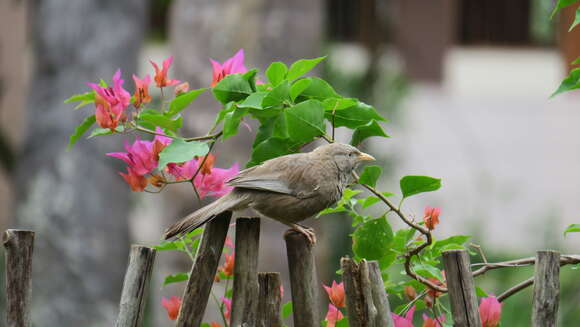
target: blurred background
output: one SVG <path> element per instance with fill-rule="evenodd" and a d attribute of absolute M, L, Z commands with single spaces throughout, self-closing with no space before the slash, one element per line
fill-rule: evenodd
<path fill-rule="evenodd" d="M 164 227 L 198 206 L 189 187 L 173 187 L 160 194 L 133 194 L 118 174 L 121 164 L 103 154 L 123 149 L 120 136 L 81 141 L 70 153 L 65 151 L 69 136 L 92 107 L 76 110 L 62 102 L 72 94 L 88 91 L 86 83 L 110 78 L 118 67 L 122 68 L 126 87 L 132 92 L 131 74 L 152 74 L 149 59 L 158 62 L 172 54 L 175 58 L 172 76 L 190 83 L 192 88 L 207 87 L 211 81 L 210 57 L 222 62 L 241 48 L 245 49 L 247 66 L 263 70 L 273 61 L 293 62 L 298 59 L 329 55 L 318 72 L 344 95 L 362 98 L 376 106 L 390 121 L 384 126 L 391 139 L 363 145 L 385 168 L 380 190 L 397 192 L 400 177 L 417 173 L 443 179 L 442 190 L 407 200 L 405 209 L 420 218 L 424 205 L 441 207 L 443 215 L 435 237 L 442 238 L 457 234 L 473 235 L 472 242 L 481 245 L 490 261 L 533 256 L 536 250 L 547 248 L 578 253 L 579 238 L 573 234 L 564 239 L 562 232 L 569 223 L 580 223 L 578 200 L 580 193 L 580 100 L 575 93 L 549 98 L 569 69 L 567 64 L 580 55 L 580 29 L 566 32 L 577 8 L 569 7 L 553 20 L 549 20 L 553 0 L 325 0 L 149 0 L 46 0 L 40 1 L 0 0 L 0 228 L 29 228 L 36 231 L 33 284 L 33 319 L 35 326 L 106 326 L 115 320 L 130 243 L 157 244 Z M 328 285 L 334 279 L 340 257 L 350 252 L 350 219 L 341 215 L 306 222 L 317 230 L 320 241 L 316 249 L 320 281 Z M 161 288 L 163 276 L 188 270 L 187 257 L 163 251 L 157 258 L 147 313 L 147 326 L 172 326 L 160 304 L 161 296 L 181 295 L 183 283 Z M 279 271 L 287 279 L 285 248 L 282 237 L 285 227 L 275 222 L 263 221 L 260 260 L 261 271 Z M 566 267 L 562 272 L 560 326 L 575 326 L 580 318 L 578 272 Z M 244 129 L 235 139 L 217 145 L 218 168 L 247 161 L 253 133 Z M 208 96 L 197 100 L 185 115 L 187 134 L 203 134 L 220 106 Z M 504 305 L 503 326 L 528 326 L 531 313 L 531 290 L 509 298 Z M 498 294 L 531 274 L 531 269 L 507 269 L 491 272 L 476 282 L 489 292 Z M 206 321 L 218 320 L 214 304 L 209 305 Z M 284 301 L 291 299 L 287 290 Z"/>

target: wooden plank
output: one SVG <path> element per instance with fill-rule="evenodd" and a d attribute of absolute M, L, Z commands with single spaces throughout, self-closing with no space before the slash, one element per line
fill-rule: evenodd
<path fill-rule="evenodd" d="M 304 235 L 293 230 L 288 230 L 284 235 L 286 243 L 292 295 L 294 326 L 307 327 L 319 327 L 321 322 L 320 315 L 318 308 L 318 301 L 320 285 L 317 280 L 315 262 L 311 244 Z"/>
<path fill-rule="evenodd" d="M 478 305 L 473 276 L 470 269 L 470 261 L 469 256 L 466 250 L 448 250 L 443 252 L 443 260 L 445 268 L 447 282 L 454 324 L 455 327 L 482 327 L 478 310 Z"/>
<path fill-rule="evenodd" d="M 559 282 L 560 262 L 560 253 L 556 251 L 537 251 L 536 261 L 534 283 L 533 303 L 532 316 L 532 326 L 537 327 L 553 327 L 557 326 L 557 314 L 559 303 L 559 298 L 560 286 Z"/>
<path fill-rule="evenodd" d="M 352 258 L 341 258 L 341 267 L 343 271 L 342 276 L 345 288 L 345 292 L 349 323 L 350 327 L 375 327 L 377 319 L 377 310 L 374 304 L 371 282 L 369 275 L 369 269 L 366 260 L 362 260 L 358 265 Z"/>
<path fill-rule="evenodd" d="M 394 322 L 392 318 L 390 306 L 382 277 L 380 268 L 378 262 L 374 261 L 368 262 L 369 276 L 372 289 L 372 294 L 374 306 L 376 307 L 377 312 L 377 316 L 375 320 L 375 325 L 378 326 L 390 327 L 394 327 Z"/>
<path fill-rule="evenodd" d="M 120 327 L 134 327 L 141 326 L 144 308 L 147 302 L 146 295 L 150 280 L 156 254 L 156 250 L 148 247 L 137 245 L 132 245 L 129 258 L 129 262 L 124 280 L 122 293 L 120 303 L 120 311 L 115 326 Z"/>
<path fill-rule="evenodd" d="M 229 210 L 220 214 L 206 225 L 196 257 L 195 262 L 190 273 L 190 277 L 183 294 L 181 307 L 176 327 L 196 327 L 200 326 L 207 304 L 209 298 L 228 230 L 232 214 Z"/>
<path fill-rule="evenodd" d="M 281 327 L 283 326 L 280 313 L 281 299 L 281 282 L 279 273 L 258 273 L 259 289 L 257 317 L 256 327 Z"/>
<path fill-rule="evenodd" d="M 5 263 L 6 282 L 7 324 L 8 327 L 27 327 L 31 326 L 30 311 L 32 258 L 35 233 L 31 231 L 23 230 L 9 229 L 4 232 L 3 243 L 6 252 Z"/>
<path fill-rule="evenodd" d="M 235 255 L 234 275 L 233 292 L 231 314 L 231 326 L 236 327 L 246 323 L 250 326 L 254 326 L 256 322 L 259 289 L 257 269 L 258 261 L 260 230 L 260 218 L 238 218 L 236 222 Z"/>

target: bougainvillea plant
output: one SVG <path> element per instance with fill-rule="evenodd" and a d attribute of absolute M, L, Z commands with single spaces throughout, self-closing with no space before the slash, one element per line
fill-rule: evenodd
<path fill-rule="evenodd" d="M 215 158 L 212 152 L 216 142 L 226 142 L 251 118 L 259 123 L 253 144 L 248 150 L 252 155 L 244 167 L 250 167 L 272 158 L 300 151 L 303 146 L 314 141 L 335 142 L 335 129 L 342 127 L 352 131 L 350 143 L 356 147 L 370 138 L 388 138 L 382 126 L 386 119 L 372 106 L 356 99 L 342 96 L 328 83 L 319 77 L 304 76 L 326 58 L 298 60 L 289 66 L 281 62 L 273 62 L 265 71 L 265 77 L 258 78 L 258 69 L 247 69 L 244 63 L 244 54 L 242 49 L 222 64 L 212 59 L 213 77 L 208 76 L 208 88 L 189 90 L 189 84 L 172 79 L 169 73 L 173 58 L 165 59 L 161 65 L 151 62 L 155 75 L 133 76 L 133 95 L 128 92 L 119 70 L 113 76 L 111 82 L 88 83 L 88 92 L 72 96 L 64 102 L 79 102 L 75 109 L 87 106 L 88 111 L 95 110 L 76 129 L 70 138 L 69 149 L 85 134 L 89 138 L 120 134 L 133 138 L 124 142 L 124 151 L 104 154 L 126 162 L 126 171 L 119 173 L 133 192 L 158 192 L 171 184 L 190 183 L 197 198 L 222 196 L 232 189 L 225 182 L 240 171 L 237 163 L 227 169 L 214 167 Z M 367 167 L 353 179 L 359 184 L 345 190 L 342 198 L 336 205 L 318 214 L 344 213 L 352 218 L 352 253 L 355 259 L 378 260 L 388 293 L 410 301 L 394 310 L 396 326 L 411 326 L 414 311 L 424 311 L 424 326 L 451 326 L 450 310 L 439 300 L 446 295 L 446 283 L 440 260 L 442 250 L 463 248 L 470 237 L 461 235 L 438 240 L 433 234 L 440 222 L 441 209 L 426 206 L 423 217 L 412 218 L 403 212 L 404 200 L 414 195 L 439 190 L 442 180 L 426 176 L 403 176 L 398 194 L 381 191 L 376 188 L 383 169 L 377 165 Z M 211 93 L 216 101 L 216 116 L 206 134 L 192 137 L 181 135 L 184 114 L 195 115 L 194 100 L 205 91 Z M 226 283 L 224 295 L 213 297 L 221 311 L 222 320 L 204 326 L 228 326 L 231 291 L 229 282 L 232 278 L 235 256 L 232 241 L 228 240 L 225 251 L 225 261 L 216 275 L 216 281 Z M 348 326 L 348 321 L 342 311 L 345 305 L 343 285 L 333 282 L 331 286 L 324 286 L 329 296 L 329 308 L 323 324 L 327 326 Z M 164 242 L 154 247 L 161 251 L 170 250 L 183 252 L 194 260 L 202 230 L 198 229 L 177 240 Z M 176 319 L 181 301 L 177 296 L 161 300 L 171 319 Z M 179 273 L 165 277 L 164 285 L 186 281 L 188 273 Z M 159 87 L 161 96 L 159 108 L 152 107 L 151 87 Z M 499 304 L 482 313 L 482 319 L 487 319 L 488 312 L 494 311 L 494 323 L 485 326 L 496 326 L 501 308 Z M 394 266 L 408 277 L 400 282 L 390 278 L 388 272 Z M 380 204 L 386 208 L 380 216 L 371 216 L 366 209 Z M 408 227 L 393 231 L 391 219 L 401 219 Z M 283 306 L 282 314 L 286 319 L 293 307 L 290 301 Z M 480 289 L 479 296 L 488 296 Z"/>

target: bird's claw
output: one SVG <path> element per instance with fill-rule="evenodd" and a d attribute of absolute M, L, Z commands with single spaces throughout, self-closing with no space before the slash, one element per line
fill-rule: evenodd
<path fill-rule="evenodd" d="M 314 245 L 317 241 L 316 235 L 313 229 L 308 227 L 297 224 L 292 224 L 291 227 L 291 231 L 294 231 L 303 235 L 306 237 L 310 244 L 310 245 Z"/>

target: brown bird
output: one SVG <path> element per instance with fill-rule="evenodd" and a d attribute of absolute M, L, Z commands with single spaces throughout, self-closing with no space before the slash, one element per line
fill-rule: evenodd
<path fill-rule="evenodd" d="M 333 143 L 316 148 L 311 152 L 286 155 L 266 161 L 259 165 L 244 170 L 226 183 L 234 188 L 231 192 L 212 203 L 192 213 L 167 229 L 163 238 L 167 239 L 187 233 L 194 230 L 224 211 L 235 211 L 251 208 L 262 215 L 278 221 L 307 236 L 312 244 L 317 240 L 311 228 L 296 224 L 335 204 L 342 196 L 343 190 L 348 186 L 354 169 L 363 161 L 376 160 L 372 156 L 362 152 L 350 145 L 338 143 Z"/>

